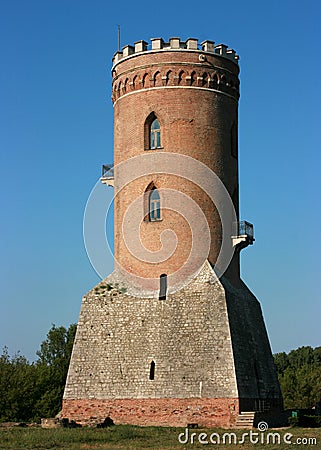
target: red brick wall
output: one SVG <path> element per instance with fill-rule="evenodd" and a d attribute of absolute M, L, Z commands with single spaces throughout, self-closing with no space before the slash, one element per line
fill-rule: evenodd
<path fill-rule="evenodd" d="M 78 423 L 85 425 L 97 419 L 102 422 L 106 417 L 110 417 L 116 424 L 133 424 L 143 426 L 167 426 L 184 427 L 191 423 L 196 423 L 202 427 L 219 427 L 228 428 L 234 425 L 238 412 L 238 399 L 224 398 L 192 398 L 188 399 L 162 398 L 152 398 L 148 399 L 85 400 L 63 400 L 62 417 L 74 420 Z"/>
<path fill-rule="evenodd" d="M 238 163 L 231 151 L 231 130 L 233 123 L 237 124 L 238 108 L 238 66 L 229 60 L 213 56 L 209 57 L 209 63 L 199 63 L 198 53 L 185 51 L 181 52 L 166 52 L 148 53 L 129 58 L 117 64 L 113 69 L 114 129 L 115 165 L 136 156 L 154 152 L 156 155 L 159 150 L 145 150 L 144 134 L 144 123 L 149 114 L 154 111 L 161 125 L 163 152 L 177 153 L 189 156 L 204 163 L 218 175 L 233 198 L 236 211 L 238 216 Z M 152 174 L 133 182 L 120 192 L 115 199 L 115 258 L 128 271 L 140 276 L 158 278 L 161 273 L 173 273 L 184 264 L 191 248 L 191 230 L 187 223 L 176 212 L 166 211 L 163 215 L 163 222 L 155 223 L 144 222 L 141 227 L 141 236 L 145 247 L 152 251 L 158 250 L 161 245 L 159 237 L 161 232 L 169 228 L 175 232 L 178 238 L 178 246 L 172 257 L 162 264 L 145 263 L 130 254 L 123 240 L 121 227 L 126 209 L 137 197 L 143 193 L 150 182 L 154 181 L 157 188 L 168 188 L 178 190 L 186 194 L 199 204 L 207 218 L 211 233 L 210 262 L 215 265 L 221 246 L 221 222 L 215 207 L 204 192 L 189 181 L 168 176 L 154 176 Z M 217 90 L 212 83 L 206 78 L 216 71 L 221 80 Z M 239 278 L 238 255 L 233 260 L 234 267 L 230 270 Z M 188 76 L 195 71 L 194 83 L 191 88 Z M 227 77 L 228 85 L 224 87 L 223 82 Z M 199 79 L 206 72 L 204 79 Z M 183 69 L 185 75 L 180 75 Z"/>

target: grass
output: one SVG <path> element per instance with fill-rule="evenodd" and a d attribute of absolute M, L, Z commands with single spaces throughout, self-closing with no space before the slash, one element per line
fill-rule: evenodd
<path fill-rule="evenodd" d="M 214 432 L 218 433 L 222 439 L 224 433 L 234 430 L 188 430 L 189 442 L 184 444 L 185 429 L 158 427 L 141 427 L 126 425 L 118 425 L 105 429 L 93 429 L 89 428 L 75 429 L 53 429 L 29 428 L 0 428 L 0 449 L 8 450 L 12 449 L 16 450 L 21 449 L 25 450 L 44 449 L 58 449 L 79 450 L 83 449 L 118 450 L 130 450 L 157 449 L 161 450 L 202 448 L 237 449 L 241 448 L 245 450 L 252 449 L 263 450 L 290 449 L 290 445 L 284 443 L 280 444 L 274 443 L 255 444 L 246 439 L 244 444 L 221 444 L 215 445 L 210 443 L 207 445 L 198 443 L 198 436 L 202 433 L 207 433 L 207 439 Z M 321 429 L 286 428 L 288 429 L 272 430 L 279 433 L 282 441 L 285 434 L 290 432 L 293 436 L 291 442 L 296 444 L 295 448 L 321 449 Z M 316 438 L 318 444 L 306 443 L 298 445 L 297 438 Z M 235 432 L 239 441 L 244 431 L 239 430 Z M 195 442 L 191 444 L 191 433 L 196 433 Z M 181 439 L 184 443 L 179 443 L 178 438 L 179 433 L 184 433 Z M 260 440 L 263 433 L 259 433 Z"/>

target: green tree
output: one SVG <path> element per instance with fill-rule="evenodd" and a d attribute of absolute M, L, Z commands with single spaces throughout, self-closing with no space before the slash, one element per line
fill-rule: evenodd
<path fill-rule="evenodd" d="M 288 357 L 286 353 L 284 352 L 280 353 L 278 353 L 274 355 L 274 360 L 279 374 L 283 374 L 285 370 L 289 365 Z"/>
<path fill-rule="evenodd" d="M 291 367 L 296 368 L 300 368 L 305 365 L 309 365 L 313 364 L 313 355 L 314 351 L 313 350 L 310 346 L 305 346 L 307 347 L 301 347 L 295 350 L 290 351 L 288 355 L 288 360 Z"/>
<path fill-rule="evenodd" d="M 36 363 L 38 376 L 37 382 L 39 393 L 36 404 L 37 418 L 44 417 L 54 417 L 60 410 L 65 383 L 77 325 L 73 324 L 67 329 L 64 327 L 57 327 L 53 324 L 47 335 L 46 340 L 42 342 L 40 349 L 37 353 L 38 359 Z"/>
<path fill-rule="evenodd" d="M 58 413 L 61 407 L 63 392 L 77 325 L 73 324 L 68 328 L 52 326 L 47 335 L 46 340 L 42 342 L 40 349 L 37 353 L 38 359 L 36 363 L 30 364 L 27 359 L 18 353 L 11 358 L 6 346 L 0 358 L 0 421 L 21 421 L 38 420 L 42 417 L 53 417 Z"/>
<path fill-rule="evenodd" d="M 283 396 L 285 409 L 301 408 L 305 409 L 314 406 L 317 401 L 320 401 L 321 395 L 321 346 L 314 349 L 308 346 L 289 351 L 289 355 L 283 352 L 274 355 L 275 362 L 278 372 L 280 385 Z"/>
<path fill-rule="evenodd" d="M 32 414 L 34 402 L 36 378 L 36 373 L 35 366 L 29 363 L 26 359 L 18 353 L 11 358 L 6 347 L 0 358 L 0 420 L 3 421 L 11 420 L 16 421 L 22 420 L 23 421 L 28 420 Z"/>

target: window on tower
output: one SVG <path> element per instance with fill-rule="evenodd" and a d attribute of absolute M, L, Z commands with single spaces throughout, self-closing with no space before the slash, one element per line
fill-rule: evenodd
<path fill-rule="evenodd" d="M 149 221 L 157 221 L 161 219 L 160 208 L 160 196 L 158 191 L 155 187 L 150 191 L 149 198 Z"/>
<path fill-rule="evenodd" d="M 149 378 L 150 380 L 154 380 L 155 376 L 155 363 L 153 360 L 150 365 L 150 369 Z"/>
<path fill-rule="evenodd" d="M 160 123 L 154 112 L 152 112 L 147 118 L 145 122 L 145 149 L 148 150 L 162 148 L 161 143 L 161 130 Z"/>
<path fill-rule="evenodd" d="M 156 119 L 152 122 L 151 126 L 150 135 L 150 148 L 153 149 L 160 148 L 161 146 L 161 134 L 159 121 Z"/>

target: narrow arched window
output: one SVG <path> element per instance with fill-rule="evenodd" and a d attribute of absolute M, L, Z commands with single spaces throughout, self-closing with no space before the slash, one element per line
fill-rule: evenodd
<path fill-rule="evenodd" d="M 161 146 L 161 133 L 160 126 L 159 122 L 157 118 L 155 118 L 152 123 L 150 129 L 150 148 L 153 149 L 160 148 Z"/>
<path fill-rule="evenodd" d="M 162 274 L 161 276 L 160 274 L 160 287 L 159 296 L 159 300 L 166 300 L 167 286 L 167 276 L 166 274 Z"/>
<path fill-rule="evenodd" d="M 161 134 L 161 128 L 159 120 L 156 115 L 155 112 L 151 112 L 148 116 L 145 121 L 144 128 L 144 146 L 145 150 L 148 150 L 161 148 L 162 143 Z"/>
<path fill-rule="evenodd" d="M 150 191 L 149 198 L 149 220 L 152 221 L 156 221 L 161 219 L 160 209 L 161 205 L 160 204 L 160 196 L 157 189 L 155 188 Z"/>
<path fill-rule="evenodd" d="M 150 365 L 150 371 L 149 378 L 150 380 L 154 380 L 155 374 L 155 363 L 153 360 Z"/>

